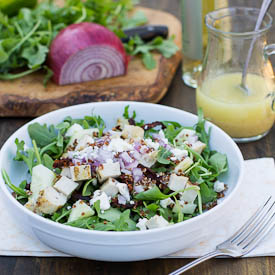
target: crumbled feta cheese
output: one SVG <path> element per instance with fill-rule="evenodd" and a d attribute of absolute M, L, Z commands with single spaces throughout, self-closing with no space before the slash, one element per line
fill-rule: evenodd
<path fill-rule="evenodd" d="M 106 193 L 100 190 L 96 190 L 93 195 L 93 197 L 90 201 L 90 205 L 94 205 L 95 202 L 99 200 L 100 202 L 100 209 L 102 210 L 106 210 L 110 208 L 111 207 L 110 204 L 109 199 Z"/>
<path fill-rule="evenodd" d="M 187 157 L 188 155 L 188 154 L 187 150 L 182 150 L 178 148 L 173 148 L 172 150 L 171 148 L 171 153 L 177 158 L 175 159 L 182 160 L 183 157 Z"/>
<path fill-rule="evenodd" d="M 88 146 L 88 144 L 92 144 L 94 143 L 94 139 L 89 135 L 85 135 L 79 139 L 78 142 L 78 143 L 75 149 L 77 151 L 83 150 L 84 148 Z"/>
<path fill-rule="evenodd" d="M 97 170 L 97 174 L 99 182 L 102 182 L 111 177 L 114 178 L 115 178 L 121 175 L 120 166 L 119 162 L 115 162 L 113 163 L 105 163 L 99 166 Z"/>
<path fill-rule="evenodd" d="M 118 188 L 120 194 L 128 201 L 130 201 L 130 195 L 129 190 L 127 184 L 118 182 L 116 185 Z"/>
<path fill-rule="evenodd" d="M 77 132 L 83 130 L 83 127 L 79 124 L 75 123 L 69 128 L 68 129 L 65 135 L 66 137 L 70 137 Z"/>
<path fill-rule="evenodd" d="M 171 190 L 176 191 L 184 190 L 185 187 L 188 180 L 188 178 L 183 176 L 177 176 L 177 175 L 173 173 L 174 174 L 171 174 L 168 184 L 168 186 Z"/>
<path fill-rule="evenodd" d="M 154 216 L 148 220 L 145 224 L 148 229 L 152 229 L 157 228 L 165 227 L 169 225 L 169 222 L 161 216 L 157 215 Z"/>
<path fill-rule="evenodd" d="M 152 139 L 148 138 L 144 140 L 147 146 L 154 149 L 154 150 L 158 150 L 160 146 L 161 145 L 157 142 L 153 142 Z"/>
<path fill-rule="evenodd" d="M 163 130 L 160 130 L 159 133 L 158 133 L 162 141 L 166 144 L 168 144 L 168 139 L 166 138 L 164 133 Z"/>
<path fill-rule="evenodd" d="M 225 190 L 225 186 L 223 182 L 217 181 L 214 183 L 214 188 L 215 192 L 221 192 Z"/>
<path fill-rule="evenodd" d="M 133 145 L 128 143 L 128 142 L 120 138 L 116 138 L 111 140 L 109 145 L 107 146 L 107 150 L 109 151 L 113 151 L 117 153 L 117 152 L 130 151 L 134 149 Z"/>
<path fill-rule="evenodd" d="M 100 191 L 101 190 L 107 194 L 109 196 L 114 197 L 118 192 L 119 191 L 117 186 L 118 180 L 117 182 L 114 178 L 110 178 L 100 187 Z"/>
<path fill-rule="evenodd" d="M 143 230 L 147 230 L 146 223 L 148 220 L 147 218 L 139 218 L 138 223 L 136 225 L 137 229 L 138 228 L 142 231 Z"/>
<path fill-rule="evenodd" d="M 171 198 L 167 198 L 167 199 L 160 200 L 160 203 L 161 207 L 166 208 L 167 208 L 167 206 L 175 204 L 174 203 L 174 202 Z"/>
<path fill-rule="evenodd" d="M 191 129 L 184 129 L 175 137 L 175 141 L 177 142 L 181 141 L 185 141 L 192 136 L 195 136 L 196 135 L 196 131 L 195 131 Z"/>

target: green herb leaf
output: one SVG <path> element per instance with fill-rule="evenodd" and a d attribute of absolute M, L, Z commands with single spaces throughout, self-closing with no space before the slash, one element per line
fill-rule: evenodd
<path fill-rule="evenodd" d="M 65 225 L 67 225 L 75 227 L 87 229 L 91 229 L 91 226 L 94 224 L 98 223 L 98 217 L 94 216 L 91 217 L 81 218 L 71 222 L 66 222 Z"/>
<path fill-rule="evenodd" d="M 130 217 L 130 210 L 128 209 L 121 214 L 119 219 L 114 222 L 115 227 L 116 231 L 131 231 L 136 230 L 136 224 Z"/>
<path fill-rule="evenodd" d="M 165 199 L 170 197 L 170 195 L 167 195 L 163 194 L 157 186 L 154 186 L 154 187 L 146 191 L 138 193 L 139 194 L 135 195 L 135 199 L 140 200 L 151 200 L 153 201 Z"/>
<path fill-rule="evenodd" d="M 227 158 L 225 154 L 223 154 L 216 152 L 218 153 L 213 154 L 209 159 L 209 163 L 211 164 L 218 174 L 222 173 L 226 171 L 227 171 Z"/>
<path fill-rule="evenodd" d="M 10 179 L 7 173 L 4 169 L 1 170 L 2 174 L 2 177 L 4 181 L 8 186 L 11 189 L 18 195 L 22 197 L 23 198 L 28 198 L 28 196 L 26 192 L 22 189 L 21 188 L 16 186 L 12 184 Z"/>
<path fill-rule="evenodd" d="M 170 164 L 170 162 L 169 158 L 172 154 L 171 152 L 163 147 L 160 147 L 157 157 L 157 161 L 162 164 L 166 164 L 164 165 Z"/>
<path fill-rule="evenodd" d="M 30 124 L 28 127 L 28 132 L 32 140 L 35 140 L 38 147 L 43 147 L 49 144 L 55 140 L 57 136 L 52 127 L 49 128 L 45 125 L 43 125 L 43 126 L 36 122 L 37 123 Z"/>
<path fill-rule="evenodd" d="M 53 170 L 53 165 L 54 161 L 49 155 L 45 153 L 44 155 L 43 153 L 42 161 L 43 165 L 50 169 L 51 170 Z"/>
<path fill-rule="evenodd" d="M 151 70 L 155 68 L 156 66 L 156 61 L 153 56 L 150 52 L 145 52 L 147 53 L 143 53 L 142 58 L 143 63 L 148 70 Z"/>
<path fill-rule="evenodd" d="M 122 214 L 122 213 L 119 209 L 115 208 L 109 208 L 109 209 L 104 211 L 103 213 L 99 212 L 98 215 L 100 218 L 111 222 L 115 222 L 115 221 L 120 219 L 120 217 Z"/>
<path fill-rule="evenodd" d="M 34 149 L 32 148 L 28 148 L 25 152 L 24 149 L 25 142 L 23 141 L 19 142 L 19 141 L 16 137 L 15 143 L 17 147 L 16 155 L 14 159 L 14 160 L 19 161 L 24 161 L 27 165 L 30 172 L 32 175 L 32 169 L 35 164 L 35 156 Z"/>
<path fill-rule="evenodd" d="M 202 183 L 201 185 L 200 183 L 200 191 L 202 203 L 206 203 L 211 202 L 217 199 L 217 194 L 214 190 L 209 188 L 206 183 Z"/>

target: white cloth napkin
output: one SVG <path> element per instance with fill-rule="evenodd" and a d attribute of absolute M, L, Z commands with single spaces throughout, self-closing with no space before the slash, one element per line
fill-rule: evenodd
<path fill-rule="evenodd" d="M 214 237 L 204 241 L 191 248 L 185 249 L 174 254 L 164 257 L 165 258 L 183 258 L 198 257 L 215 249 L 216 245 L 230 237 L 255 211 L 271 194 L 275 199 L 275 167 L 273 158 L 263 158 L 245 161 L 245 176 L 238 193 L 232 202 L 231 213 L 225 213 L 230 216 L 230 221 L 225 219 L 215 228 L 216 232 Z M 35 236 L 23 231 L 18 223 L 12 219 L 5 207 L 0 198 L 0 255 L 11 256 L 57 256 L 66 257 L 70 256 L 57 251 L 48 247 L 39 241 Z M 275 256 L 275 228 L 260 244 L 260 245 L 247 255 L 247 257 L 264 256 Z"/>

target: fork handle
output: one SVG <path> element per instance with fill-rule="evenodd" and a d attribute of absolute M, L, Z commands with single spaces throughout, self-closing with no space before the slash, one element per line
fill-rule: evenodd
<path fill-rule="evenodd" d="M 168 274 L 171 275 L 177 275 L 181 274 L 186 271 L 199 264 L 207 260 L 215 257 L 218 256 L 224 255 L 225 254 L 217 250 L 214 251 L 209 253 L 195 260 L 180 268 L 176 270 L 171 273 Z"/>

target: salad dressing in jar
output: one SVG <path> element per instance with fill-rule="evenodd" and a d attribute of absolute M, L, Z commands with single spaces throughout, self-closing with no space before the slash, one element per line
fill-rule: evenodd
<path fill-rule="evenodd" d="M 272 67 L 267 57 L 275 52 L 275 45 L 270 45 L 266 46 L 266 33 L 270 29 L 272 22 L 271 16 L 267 14 L 263 22 L 261 29 L 257 31 L 253 30 L 255 26 L 259 11 L 258 9 L 250 8 L 236 8 L 232 7 L 218 10 L 210 13 L 206 16 L 206 23 L 209 33 L 209 37 L 208 46 L 196 94 L 197 107 L 202 109 L 206 118 L 210 120 L 228 133 L 236 142 L 246 142 L 259 139 L 267 134 L 273 125 L 275 117 L 275 108 L 274 104 L 275 92 L 274 76 Z M 242 76 L 242 72 L 249 48 L 253 40 L 255 40 L 254 47 L 248 69 L 247 81 L 248 93 L 243 90 L 240 86 Z"/>

